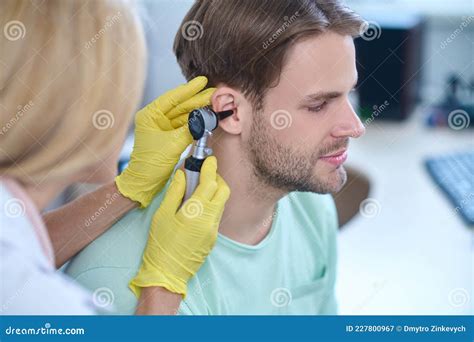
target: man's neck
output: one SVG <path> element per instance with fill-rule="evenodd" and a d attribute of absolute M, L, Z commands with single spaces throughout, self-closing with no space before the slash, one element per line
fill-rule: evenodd
<path fill-rule="evenodd" d="M 276 202 L 287 193 L 270 187 L 257 178 L 245 152 L 240 144 L 239 136 L 230 136 L 216 141 L 212 146 L 218 161 L 218 172 L 228 184 L 231 190 L 231 194 L 224 211 L 219 228 L 220 233 L 238 242 L 251 245 L 256 245 L 267 235 L 271 227 L 276 207 Z"/>

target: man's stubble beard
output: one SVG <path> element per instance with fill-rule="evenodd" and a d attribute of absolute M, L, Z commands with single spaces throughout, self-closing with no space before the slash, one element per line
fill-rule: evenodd
<path fill-rule="evenodd" d="M 282 145 L 275 137 L 271 135 L 269 125 L 265 120 L 262 112 L 253 113 L 253 120 L 251 130 L 248 141 L 244 147 L 253 168 L 254 174 L 259 182 L 272 188 L 286 192 L 297 191 L 319 193 L 321 194 L 338 192 L 347 180 L 347 175 L 342 165 L 334 172 L 339 174 L 332 176 L 337 178 L 332 182 L 322 176 L 314 173 L 315 167 L 319 157 L 338 150 L 347 145 L 349 139 L 344 139 L 333 145 L 317 149 L 311 152 L 304 151 L 304 136 L 300 144 L 296 144 L 301 148 L 294 148 Z"/>

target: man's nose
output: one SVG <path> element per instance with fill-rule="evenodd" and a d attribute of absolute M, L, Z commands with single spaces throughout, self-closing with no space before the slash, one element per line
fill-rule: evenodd
<path fill-rule="evenodd" d="M 358 138 L 365 134 L 365 127 L 354 110 L 348 99 L 346 100 L 342 108 L 338 111 L 337 118 L 338 121 L 334 128 L 333 127 L 332 135 L 337 138 L 346 137 Z"/>

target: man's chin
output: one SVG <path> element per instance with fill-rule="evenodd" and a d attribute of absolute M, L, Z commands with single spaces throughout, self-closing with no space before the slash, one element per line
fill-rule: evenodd
<path fill-rule="evenodd" d="M 345 184 L 347 180 L 347 174 L 345 169 L 342 165 L 336 169 L 333 173 L 334 173 L 334 178 L 335 178 L 332 182 L 333 186 L 330 192 L 332 193 L 336 193 L 340 191 L 343 187 Z"/>
<path fill-rule="evenodd" d="M 325 177 L 318 176 L 319 180 L 315 182 L 314 188 L 318 191 L 312 191 L 319 193 L 336 193 L 340 191 L 346 183 L 347 179 L 347 175 L 346 171 L 342 165 L 328 173 Z"/>

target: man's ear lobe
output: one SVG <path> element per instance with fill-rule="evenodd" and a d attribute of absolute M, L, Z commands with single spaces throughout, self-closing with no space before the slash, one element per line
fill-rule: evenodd
<path fill-rule="evenodd" d="M 212 108 L 216 112 L 224 111 L 228 110 L 232 110 L 233 114 L 228 117 L 224 119 L 219 121 L 219 127 L 229 134 L 240 134 L 242 130 L 242 121 L 241 115 L 239 112 L 239 104 L 238 106 L 239 93 L 233 89 L 225 86 L 218 86 L 211 99 Z"/>

